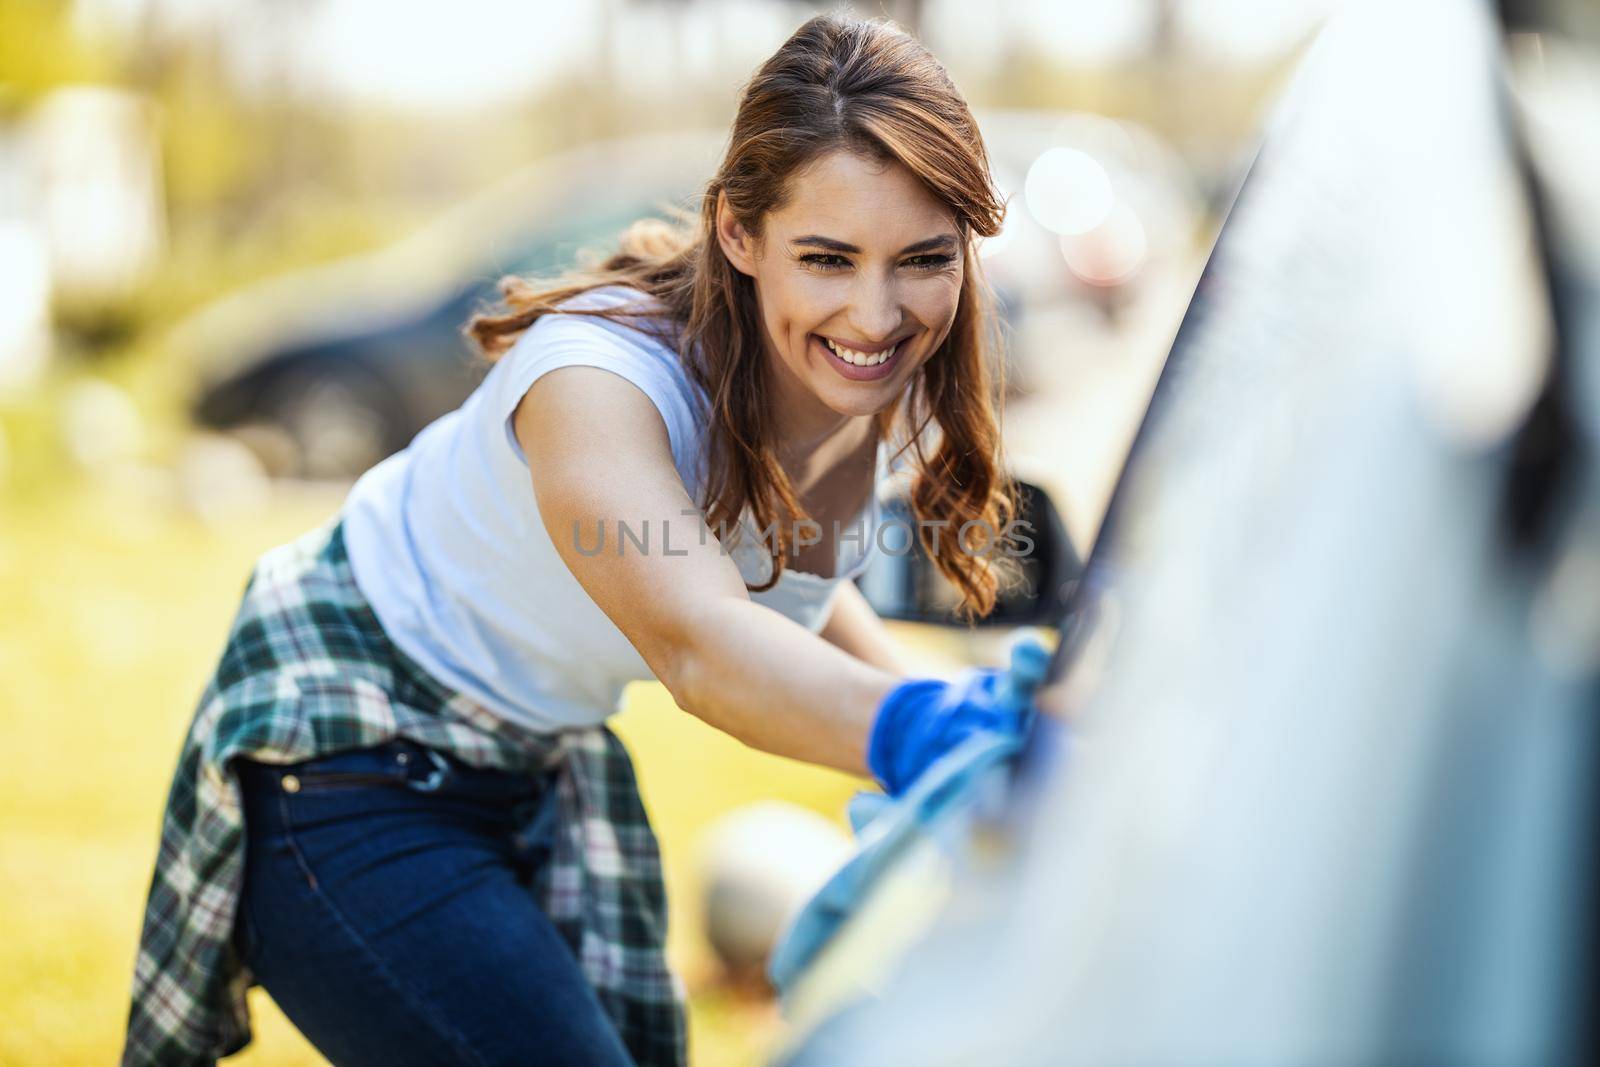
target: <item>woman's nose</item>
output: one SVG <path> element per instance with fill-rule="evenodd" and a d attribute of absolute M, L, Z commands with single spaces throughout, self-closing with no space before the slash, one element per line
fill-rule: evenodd
<path fill-rule="evenodd" d="M 881 343 L 894 336 L 904 318 L 901 309 L 896 288 L 892 282 L 865 283 L 859 290 L 852 302 L 850 323 L 862 341 L 869 343 Z"/>

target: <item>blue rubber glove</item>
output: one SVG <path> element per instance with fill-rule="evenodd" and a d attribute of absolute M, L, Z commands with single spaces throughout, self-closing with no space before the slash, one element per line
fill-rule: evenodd
<path fill-rule="evenodd" d="M 1050 655 L 1036 638 L 1027 635 L 1013 646 L 1010 668 L 968 668 L 951 680 L 924 678 L 906 679 L 889 692 L 879 705 L 870 733 L 867 757 L 868 768 L 890 796 L 898 797 L 929 766 L 979 730 L 1024 735 L 1033 720 L 1032 697 L 1044 677 Z"/>

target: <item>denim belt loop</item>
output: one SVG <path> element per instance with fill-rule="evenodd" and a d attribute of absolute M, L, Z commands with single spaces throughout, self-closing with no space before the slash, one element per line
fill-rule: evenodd
<path fill-rule="evenodd" d="M 433 766 L 425 779 L 407 779 L 406 784 L 409 788 L 421 792 L 435 792 L 445 783 L 451 771 L 449 764 L 441 754 L 430 746 L 420 746 Z"/>

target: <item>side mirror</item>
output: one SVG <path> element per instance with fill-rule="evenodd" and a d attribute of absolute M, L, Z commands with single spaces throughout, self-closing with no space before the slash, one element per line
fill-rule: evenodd
<path fill-rule="evenodd" d="M 1001 594 L 992 613 L 974 623 L 983 626 L 1053 625 L 1058 622 L 1067 598 L 1082 569 L 1082 563 L 1056 507 L 1042 488 L 1019 480 L 1020 520 L 1019 532 L 1034 541 L 1030 552 L 1018 557 L 1024 580 L 1016 587 Z M 907 499 L 899 497 L 884 506 L 884 521 L 904 524 L 891 543 L 881 543 L 871 563 L 857 581 L 863 593 L 880 617 L 890 620 L 963 626 L 955 611 L 960 599 L 955 587 L 945 578 L 914 535 L 903 548 L 903 531 L 917 529 Z"/>

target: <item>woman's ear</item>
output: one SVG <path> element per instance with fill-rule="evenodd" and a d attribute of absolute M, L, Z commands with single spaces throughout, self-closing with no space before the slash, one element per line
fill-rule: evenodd
<path fill-rule="evenodd" d="M 726 258 L 741 273 L 755 277 L 755 241 L 751 234 L 737 221 L 727 203 L 725 191 L 719 190 L 716 215 L 717 238 Z"/>

